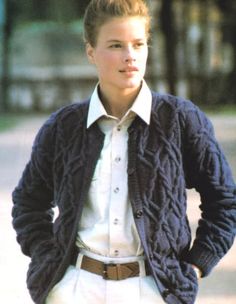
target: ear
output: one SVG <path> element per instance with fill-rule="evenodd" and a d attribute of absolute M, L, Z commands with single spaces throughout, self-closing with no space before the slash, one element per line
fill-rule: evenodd
<path fill-rule="evenodd" d="M 87 57 L 90 63 L 94 64 L 95 63 L 94 58 L 94 49 L 88 42 L 86 45 L 86 51 Z"/>

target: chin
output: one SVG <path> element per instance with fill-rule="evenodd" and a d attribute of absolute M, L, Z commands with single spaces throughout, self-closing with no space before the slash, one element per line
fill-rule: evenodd
<path fill-rule="evenodd" d="M 125 85 L 124 83 L 124 88 L 130 89 L 134 89 L 139 87 L 141 85 L 142 79 L 133 79 L 135 80 L 130 80 L 126 81 Z"/>

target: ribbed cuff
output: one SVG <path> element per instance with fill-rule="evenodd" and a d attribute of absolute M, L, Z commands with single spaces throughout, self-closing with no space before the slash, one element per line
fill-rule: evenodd
<path fill-rule="evenodd" d="M 216 264 L 219 262 L 220 258 L 214 253 L 208 250 L 204 247 L 198 244 L 194 244 L 190 251 L 188 252 L 187 257 L 187 262 L 188 262 L 196 266 L 200 269 L 202 273 L 202 277 L 204 277 L 208 275 Z"/>

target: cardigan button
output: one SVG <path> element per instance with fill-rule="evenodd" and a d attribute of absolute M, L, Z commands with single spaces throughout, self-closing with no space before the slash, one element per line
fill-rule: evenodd
<path fill-rule="evenodd" d="M 169 289 L 165 289 L 163 292 L 163 297 L 166 299 L 170 294 L 170 290 Z"/>
<path fill-rule="evenodd" d="M 127 171 L 128 175 L 132 175 L 135 171 L 135 168 L 129 168 Z"/>
<path fill-rule="evenodd" d="M 142 217 L 143 213 L 143 211 L 141 210 L 137 210 L 136 215 L 136 217 L 137 219 Z"/>

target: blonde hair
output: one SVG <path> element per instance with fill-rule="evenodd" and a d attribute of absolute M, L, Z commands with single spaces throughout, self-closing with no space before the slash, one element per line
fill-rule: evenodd
<path fill-rule="evenodd" d="M 116 17 L 142 17 L 146 19 L 146 26 L 147 38 L 149 37 L 150 25 L 150 17 L 147 5 L 141 0 L 91 0 L 85 12 L 84 19 L 84 37 L 85 43 L 89 43 L 90 45 L 94 47 L 96 46 L 98 34 L 101 26 L 105 24 L 109 19 Z"/>

